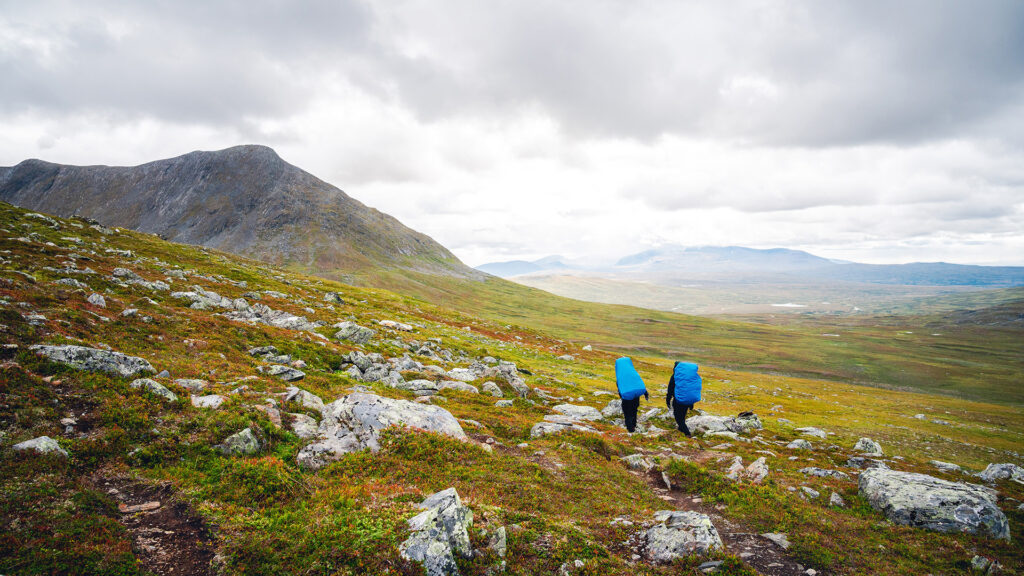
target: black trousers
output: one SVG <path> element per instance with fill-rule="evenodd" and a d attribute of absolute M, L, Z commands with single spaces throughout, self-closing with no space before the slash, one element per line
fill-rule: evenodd
<path fill-rule="evenodd" d="M 688 410 L 692 408 L 692 405 L 681 405 L 680 403 L 673 400 L 673 415 L 677 424 L 678 430 L 689 436 L 690 432 L 686 424 L 686 415 Z"/>
<path fill-rule="evenodd" d="M 634 432 L 637 424 L 637 415 L 640 402 L 640 397 L 632 400 L 625 400 L 624 398 L 621 402 L 626 428 L 630 433 Z"/>

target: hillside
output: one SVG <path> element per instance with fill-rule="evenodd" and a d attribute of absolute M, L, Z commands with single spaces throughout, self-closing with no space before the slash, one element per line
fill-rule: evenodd
<path fill-rule="evenodd" d="M 282 160 L 272 149 L 261 146 L 239 146 L 215 152 L 196 152 L 132 167 L 70 166 L 29 159 L 11 168 L 0 168 L 0 200 L 27 208 L 64 216 L 79 215 L 109 226 L 119 226 L 159 235 L 172 241 L 221 249 L 301 271 L 325 271 L 336 278 L 370 269 L 409 269 L 438 274 L 477 278 L 480 274 L 463 265 L 449 251 L 425 235 L 408 228 L 390 216 L 361 204 L 339 189 Z"/>
<path fill-rule="evenodd" d="M 738 433 L 691 424 L 704 438 L 687 439 L 676 432 L 659 399 L 670 362 L 642 356 L 635 360 L 652 393 L 640 434 L 627 435 L 609 402 L 615 337 L 589 351 L 558 337 L 432 305 L 414 298 L 283 272 L 243 258 L 163 241 L 153 236 L 71 220 L 58 220 L 0 205 L 0 457 L 0 571 L 6 574 L 415 574 L 421 567 L 407 556 L 425 517 L 417 504 L 434 492 L 453 487 L 466 545 L 476 553 L 453 557 L 461 574 L 677 574 L 711 561 L 719 574 L 888 574 L 965 572 L 975 556 L 998 561 L 1008 573 L 1023 570 L 1021 485 L 991 477 L 1012 539 L 932 531 L 887 521 L 858 488 L 857 439 L 868 436 L 885 448 L 875 459 L 898 471 L 915 471 L 956 483 L 969 477 L 928 463 L 943 459 L 975 472 L 991 462 L 1019 462 L 1024 423 L 1018 408 L 895 391 L 884 393 L 847 384 L 703 367 L 705 423 L 740 421 L 712 417 L 753 410 Z M 360 440 L 373 448 L 342 453 L 315 467 L 318 434 L 347 431 L 335 425 L 348 403 L 375 399 L 432 418 L 452 418 L 442 434 L 382 426 Z M 671 526 L 699 518 L 716 526 L 723 547 L 666 561 L 655 552 L 655 537 L 678 537 Z M 86 347 L 75 356 L 45 357 L 37 345 Z M 56 448 L 12 449 L 43 435 L 56 440 Z M 564 415 L 604 409 L 594 421 Z M 811 451 L 793 441 L 811 439 Z"/>

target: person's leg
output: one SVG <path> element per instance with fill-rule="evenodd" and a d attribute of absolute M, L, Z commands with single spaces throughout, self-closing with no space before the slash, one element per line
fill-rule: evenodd
<path fill-rule="evenodd" d="M 640 402 L 639 398 L 631 400 L 622 399 L 622 408 L 626 427 L 629 432 L 634 432 L 637 422 L 637 414 Z"/>
<path fill-rule="evenodd" d="M 687 412 L 690 407 L 689 405 L 682 405 L 678 402 L 673 402 L 673 414 L 679 431 L 683 432 L 687 437 L 692 436 L 686 424 L 686 416 Z"/>

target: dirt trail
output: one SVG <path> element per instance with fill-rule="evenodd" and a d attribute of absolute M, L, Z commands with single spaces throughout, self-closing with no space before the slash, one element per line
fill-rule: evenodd
<path fill-rule="evenodd" d="M 722 516 L 717 509 L 703 502 L 698 495 L 684 493 L 679 486 L 673 485 L 672 490 L 667 489 L 660 470 L 653 469 L 644 474 L 648 484 L 657 495 L 668 504 L 679 510 L 697 512 L 708 515 L 717 529 L 728 551 L 740 558 L 759 573 L 768 576 L 802 576 L 805 570 L 778 545 L 757 533 L 752 533 L 743 526 Z"/>
<path fill-rule="evenodd" d="M 212 565 L 215 555 L 211 531 L 204 521 L 192 510 L 188 504 L 177 499 L 168 484 L 150 484 L 123 477 L 93 479 L 95 487 L 115 500 L 119 506 L 119 520 L 131 534 L 135 553 L 147 569 L 160 576 L 211 576 L 216 572 Z"/>

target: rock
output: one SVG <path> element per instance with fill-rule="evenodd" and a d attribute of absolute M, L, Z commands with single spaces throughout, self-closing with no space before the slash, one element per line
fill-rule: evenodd
<path fill-rule="evenodd" d="M 739 456 L 735 456 L 732 461 L 728 469 L 726 474 L 726 478 L 734 481 L 739 479 L 739 475 L 746 470 L 742 464 L 742 458 Z"/>
<path fill-rule="evenodd" d="M 582 349 L 584 351 L 591 351 L 593 350 L 592 346 L 588 344 L 588 345 L 583 346 Z"/>
<path fill-rule="evenodd" d="M 391 320 L 383 320 L 379 322 L 380 326 L 391 329 L 395 330 L 404 331 L 408 332 L 413 330 L 413 326 L 403 323 Z"/>
<path fill-rule="evenodd" d="M 634 454 L 620 458 L 631 469 L 636 470 L 649 471 L 654 467 L 654 463 L 652 462 L 642 454 Z"/>
<path fill-rule="evenodd" d="M 1018 483 L 1024 483 L 1024 469 L 1015 464 L 1009 463 L 990 463 L 982 472 L 977 475 L 980 479 L 990 482 L 1000 479 L 1009 479 Z"/>
<path fill-rule="evenodd" d="M 464 382 L 471 382 L 477 379 L 476 374 L 471 370 L 464 368 L 456 368 L 451 370 L 447 373 L 447 377 L 453 380 L 456 380 Z"/>
<path fill-rule="evenodd" d="M 324 409 L 324 403 L 320 397 L 307 391 L 294 386 L 289 386 L 284 401 L 286 405 L 291 403 L 306 408 L 314 410 L 322 414 Z"/>
<path fill-rule="evenodd" d="M 827 438 L 827 433 L 823 430 L 819 428 L 813 427 L 804 427 L 798 428 L 795 430 L 801 434 L 824 439 Z"/>
<path fill-rule="evenodd" d="M 856 456 L 854 457 L 850 457 L 847 461 L 846 466 L 851 468 L 868 469 L 872 468 L 887 469 L 889 468 L 883 461 Z"/>
<path fill-rule="evenodd" d="M 86 299 L 92 305 L 104 308 L 106 307 L 106 303 L 104 297 L 97 293 L 93 293 Z"/>
<path fill-rule="evenodd" d="M 42 436 L 13 445 L 14 450 L 22 451 L 31 450 L 41 454 L 56 454 L 63 457 L 68 457 L 68 453 L 53 439 L 48 436 Z"/>
<path fill-rule="evenodd" d="M 357 344 L 364 344 L 374 336 L 375 332 L 371 329 L 359 325 L 355 323 L 346 321 L 335 325 L 338 330 L 334 335 L 334 338 L 343 341 L 348 341 Z"/>
<path fill-rule="evenodd" d="M 228 437 L 223 443 L 214 447 L 216 449 L 226 455 L 251 455 L 260 451 L 262 444 L 259 439 L 250 428 L 246 428 L 241 431 Z"/>
<path fill-rule="evenodd" d="M 151 364 L 144 359 L 106 350 L 73 345 L 32 345 L 29 349 L 53 361 L 69 365 L 80 370 L 94 372 L 101 372 L 124 377 L 131 377 L 143 372 L 156 372 Z"/>
<path fill-rule="evenodd" d="M 972 484 L 951 482 L 921 474 L 879 469 L 870 469 L 861 474 L 859 482 L 859 491 L 875 509 L 881 511 L 893 522 L 943 532 L 961 532 L 990 535 L 997 538 L 1009 539 L 1010 535 L 1007 519 L 997 505 L 995 490 Z"/>
<path fill-rule="evenodd" d="M 882 456 L 882 448 L 878 443 L 869 438 L 860 438 L 853 448 L 856 451 L 868 456 Z"/>
<path fill-rule="evenodd" d="M 700 414 L 687 419 L 686 424 L 693 434 L 706 434 L 710 432 L 730 432 L 727 422 L 728 418 L 706 414 Z"/>
<path fill-rule="evenodd" d="M 262 324 L 285 329 L 306 331 L 315 333 L 315 329 L 323 325 L 323 322 L 311 322 L 303 316 L 297 316 L 287 312 L 273 309 L 261 303 L 250 305 L 243 299 L 236 300 L 228 300 L 228 305 L 223 307 L 232 309 L 223 315 L 231 320 L 245 322 L 251 324 Z"/>
<path fill-rule="evenodd" d="M 220 407 L 227 399 L 223 396 L 214 394 L 214 395 L 199 396 L 191 395 L 191 402 L 194 407 L 201 408 L 215 409 Z"/>
<path fill-rule="evenodd" d="M 129 505 L 123 502 L 118 503 L 118 511 L 123 514 L 134 514 L 143 512 L 147 512 L 159 509 L 161 506 L 161 502 L 157 501 L 150 501 L 134 505 Z"/>
<path fill-rule="evenodd" d="M 402 382 L 396 385 L 397 388 L 408 390 L 419 396 L 427 396 L 436 394 L 439 390 L 439 386 L 437 383 L 430 380 L 422 379 L 417 379 L 410 381 Z"/>
<path fill-rule="evenodd" d="M 957 472 L 962 470 L 960 466 L 955 464 L 934 460 L 928 462 L 938 469 L 943 472 Z"/>
<path fill-rule="evenodd" d="M 747 467 L 743 475 L 756 485 L 760 483 L 769 475 L 769 469 L 766 463 L 766 457 L 760 457 Z"/>
<path fill-rule="evenodd" d="M 783 550 L 787 550 L 791 545 L 785 533 L 764 533 L 760 535 L 767 539 L 783 549 Z"/>
<path fill-rule="evenodd" d="M 333 292 L 328 292 L 324 294 L 323 300 L 327 303 L 343 304 L 345 303 L 343 299 L 341 294 Z"/>
<path fill-rule="evenodd" d="M 505 526 L 499 526 L 490 537 L 488 547 L 496 553 L 499 557 L 504 558 L 507 551 L 507 532 Z"/>
<path fill-rule="evenodd" d="M 813 467 L 808 467 L 800 470 L 801 473 L 812 476 L 821 477 L 828 477 L 846 480 L 850 479 L 849 475 L 841 471 L 824 469 Z"/>
<path fill-rule="evenodd" d="M 577 420 L 585 420 L 592 421 L 601 420 L 603 417 L 602 413 L 593 407 L 589 406 L 566 404 L 561 404 L 553 407 L 552 410 Z"/>
<path fill-rule="evenodd" d="M 803 494 L 807 497 L 811 499 L 816 499 L 820 497 L 820 493 L 812 488 L 805 486 L 800 486 L 801 490 Z"/>
<path fill-rule="evenodd" d="M 643 537 L 646 547 L 645 551 L 647 559 L 653 562 L 664 563 L 693 554 L 707 554 L 724 548 L 722 541 L 715 527 L 707 515 L 689 511 L 663 511 L 655 512 L 654 520 L 659 523 L 647 530 Z"/>
<path fill-rule="evenodd" d="M 161 384 L 149 378 L 143 378 L 132 381 L 129 386 L 136 389 L 143 388 L 147 391 L 153 394 L 161 397 L 171 402 L 177 401 L 177 396 L 170 390 Z"/>
<path fill-rule="evenodd" d="M 813 450 L 812 445 L 808 441 L 801 439 L 795 439 L 786 446 L 786 447 L 790 449 L 807 450 Z"/>
<path fill-rule="evenodd" d="M 971 561 L 971 567 L 973 571 L 980 572 L 986 572 L 991 564 L 991 560 L 988 559 L 979 555 L 975 555 Z"/>
<path fill-rule="evenodd" d="M 308 439 L 316 437 L 318 432 L 318 424 L 316 420 L 309 415 L 298 413 L 288 413 L 291 418 L 290 426 L 293 432 L 302 439 Z"/>
<path fill-rule="evenodd" d="M 531 429 L 531 437 L 536 438 L 546 435 L 560 433 L 569 430 L 574 430 L 582 432 L 597 432 L 593 428 L 580 424 L 575 420 L 570 419 L 562 422 L 547 420 L 549 415 L 546 420 L 535 425 Z"/>
<path fill-rule="evenodd" d="M 173 383 L 192 392 L 199 392 L 208 387 L 208 382 L 200 379 L 175 379 Z"/>
<path fill-rule="evenodd" d="M 482 388 L 484 392 L 490 394 L 491 396 L 500 398 L 503 397 L 503 393 L 501 389 L 492 381 L 488 381 L 483 384 Z"/>
<path fill-rule="evenodd" d="M 305 377 L 305 373 L 292 367 L 278 364 L 274 364 L 266 368 L 266 374 L 277 377 L 286 382 L 292 382 L 301 380 Z"/>
<path fill-rule="evenodd" d="M 428 576 L 438 576 L 459 574 L 454 559 L 455 554 L 465 558 L 472 558 L 473 552 L 467 529 L 472 525 L 473 515 L 471 510 L 463 504 L 454 488 L 450 488 L 430 496 L 419 505 L 425 511 L 407 521 L 412 535 L 400 545 L 399 550 L 403 558 L 423 564 Z"/>
<path fill-rule="evenodd" d="M 830 496 L 829 502 L 830 506 L 839 507 L 845 507 L 845 503 L 841 496 L 837 492 L 832 492 Z"/>
<path fill-rule="evenodd" d="M 739 434 L 745 433 L 754 430 L 759 430 L 763 429 L 763 425 L 758 416 L 754 413 L 749 411 L 745 411 L 730 419 L 726 423 L 727 427 L 732 431 Z"/>
<path fill-rule="evenodd" d="M 600 411 L 604 418 L 613 418 L 622 414 L 621 399 L 617 398 L 609 401 L 607 405 Z"/>
<path fill-rule="evenodd" d="M 512 407 L 514 403 L 512 400 L 500 400 L 496 402 L 495 401 L 495 406 L 498 407 Z"/>
<path fill-rule="evenodd" d="M 267 345 L 265 346 L 255 347 L 248 350 L 248 352 L 251 356 L 258 357 L 262 357 L 270 355 L 275 355 L 279 354 L 279 350 L 275 346 L 271 345 Z"/>
<path fill-rule="evenodd" d="M 438 390 L 451 389 L 457 390 L 468 393 L 479 394 L 479 389 L 471 385 L 464 382 L 448 380 L 449 381 L 443 381 L 438 384 Z"/>
<path fill-rule="evenodd" d="M 447 411 L 437 406 L 421 404 L 404 400 L 397 400 L 366 393 L 356 392 L 343 397 L 325 406 L 323 412 L 323 418 L 318 428 L 317 441 L 303 448 L 297 456 L 297 463 L 309 468 L 319 468 L 347 453 L 368 448 L 375 453 L 380 447 L 378 441 L 380 432 L 388 426 L 397 425 L 446 435 L 462 440 L 466 439 L 466 435 L 456 419 Z"/>

